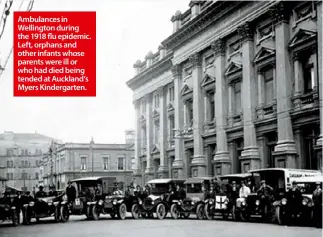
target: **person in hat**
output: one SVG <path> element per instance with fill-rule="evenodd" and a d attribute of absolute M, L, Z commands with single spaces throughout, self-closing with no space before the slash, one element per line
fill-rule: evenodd
<path fill-rule="evenodd" d="M 286 195 L 287 203 L 287 213 L 289 213 L 293 219 L 299 213 L 302 206 L 302 202 L 303 198 L 302 194 L 295 181 L 292 182 L 292 186 L 289 190 Z"/>
<path fill-rule="evenodd" d="M 239 196 L 239 188 L 236 183 L 236 181 L 231 181 L 233 182 L 229 185 L 228 186 L 227 191 L 228 197 L 230 201 L 230 203 L 235 203 L 235 202 Z"/>
<path fill-rule="evenodd" d="M 321 183 L 319 182 L 316 183 L 316 188 L 314 192 L 313 193 L 313 197 L 312 197 L 314 204 L 313 215 L 313 219 L 315 223 L 315 227 L 318 228 L 322 228 L 322 190 Z"/>
<path fill-rule="evenodd" d="M 271 198 L 273 194 L 273 188 L 271 186 L 267 185 L 265 180 L 261 180 L 260 185 L 261 183 L 261 185 L 257 192 L 258 196 L 260 196 L 262 198 Z"/>
<path fill-rule="evenodd" d="M 183 187 L 182 187 L 178 184 L 177 183 L 176 188 L 175 195 L 177 200 L 182 200 L 186 198 L 186 193 Z"/>
<path fill-rule="evenodd" d="M 43 189 L 44 189 L 43 186 L 39 186 L 39 191 L 35 192 L 37 193 L 35 194 L 36 198 L 41 198 L 46 197 L 46 194 Z"/>
<path fill-rule="evenodd" d="M 10 194 L 9 192 L 3 191 L 3 197 L 1 199 L 0 204 L 7 205 L 11 203 Z"/>
<path fill-rule="evenodd" d="M 67 198 L 68 203 L 73 203 L 75 201 L 76 197 L 76 188 L 72 185 L 71 181 L 68 181 L 68 186 L 66 187 L 66 191 L 65 191 Z"/>
<path fill-rule="evenodd" d="M 250 188 L 247 185 L 246 187 L 245 181 L 241 181 L 241 187 L 239 191 L 239 199 L 238 197 L 236 201 L 237 203 L 237 207 L 240 207 L 242 202 L 246 201 L 245 200 L 251 192 Z"/>

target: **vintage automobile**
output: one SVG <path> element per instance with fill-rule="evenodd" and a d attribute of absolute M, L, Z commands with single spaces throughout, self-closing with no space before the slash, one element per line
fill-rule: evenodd
<path fill-rule="evenodd" d="M 116 177 L 109 177 L 102 176 L 98 177 L 88 177 L 71 180 L 72 185 L 76 188 L 77 192 L 77 197 L 73 203 L 68 203 L 66 199 L 62 204 L 60 212 L 62 221 L 68 221 L 70 215 L 85 215 L 89 219 L 98 219 L 100 214 L 106 209 L 106 196 L 111 194 L 108 192 L 112 192 L 112 184 L 116 181 Z M 95 199 L 95 191 L 98 186 L 99 183 L 102 188 L 102 193 L 104 198 Z"/>
<path fill-rule="evenodd" d="M 3 199 L 5 198 L 1 198 L 0 201 L 0 220 L 4 222 L 7 221 L 11 221 L 13 225 L 14 226 L 18 226 L 20 223 L 20 217 L 19 204 L 10 199 L 8 200 Z"/>
<path fill-rule="evenodd" d="M 61 221 L 60 206 L 60 205 L 63 200 L 63 195 L 58 195 L 60 196 L 49 196 L 41 198 L 34 198 L 34 200 L 28 203 L 24 204 L 23 205 L 22 209 L 23 217 L 23 223 L 27 225 L 31 223 L 32 218 L 35 218 L 38 223 L 41 218 L 54 217 L 55 221 L 57 222 Z"/>
<path fill-rule="evenodd" d="M 268 168 L 266 169 L 261 169 L 248 171 L 252 174 L 252 180 L 254 183 L 254 189 L 251 194 L 247 197 L 246 201 L 242 203 L 242 210 L 240 211 L 240 215 L 241 219 L 246 221 L 253 217 L 261 217 L 263 221 L 270 222 L 275 222 L 277 219 L 277 208 L 280 209 L 280 204 L 283 197 L 293 181 L 303 177 L 317 176 L 321 173 L 318 171 L 297 169 L 275 168 Z M 273 188 L 273 191 L 269 198 L 262 195 L 257 194 L 257 190 L 259 190 L 261 180 L 265 180 L 267 185 Z"/>
<path fill-rule="evenodd" d="M 139 215 L 136 215 L 134 218 L 141 216 L 146 217 L 152 217 L 155 212 L 158 219 L 164 219 L 169 211 L 173 200 L 176 199 L 173 195 L 173 193 L 169 193 L 170 186 L 172 186 L 174 191 L 177 184 L 182 186 L 186 180 L 178 179 L 153 179 L 146 184 L 151 185 L 151 193 L 148 197 L 143 200 L 139 200 L 139 204 L 134 204 L 134 209 L 138 208 Z"/>
<path fill-rule="evenodd" d="M 250 173 L 244 173 L 242 174 L 231 174 L 220 176 L 218 177 L 221 182 L 217 182 L 221 190 L 217 190 L 217 192 L 214 199 L 210 199 L 205 203 L 205 207 L 204 211 L 206 218 L 210 220 L 219 215 L 224 219 L 228 219 L 231 214 L 233 220 L 237 220 L 235 213 L 236 211 L 236 200 L 238 193 L 241 181 L 245 181 L 252 176 Z M 230 188 L 233 181 L 237 183 L 236 192 L 237 196 L 232 195 Z"/>
<path fill-rule="evenodd" d="M 299 201 L 299 203 L 295 205 L 295 203 L 290 200 L 288 193 L 280 200 L 280 204 L 276 208 L 277 223 L 281 225 L 290 224 L 296 223 L 294 224 L 310 225 L 313 218 L 314 204 L 313 197 L 313 193 L 316 187 L 316 183 L 323 183 L 323 176 L 314 176 L 312 177 L 305 177 L 298 179 L 295 182 L 298 187 L 301 191 L 302 197 Z M 291 213 L 290 209 L 291 210 L 295 210 L 295 213 Z M 295 208 L 296 205 L 299 208 Z"/>
<path fill-rule="evenodd" d="M 198 177 L 194 178 L 190 178 L 186 180 L 184 184 L 186 188 L 186 197 L 182 200 L 173 200 L 170 210 L 171 215 L 173 219 L 178 219 L 180 216 L 186 219 L 189 218 L 190 214 L 196 214 L 197 219 L 202 220 L 204 217 L 204 203 L 205 193 L 202 187 L 208 189 L 209 186 L 212 179 L 211 177 Z"/>

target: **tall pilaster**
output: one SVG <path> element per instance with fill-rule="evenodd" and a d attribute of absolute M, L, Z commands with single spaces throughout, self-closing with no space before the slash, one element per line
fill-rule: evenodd
<path fill-rule="evenodd" d="M 167 133 L 167 126 L 166 119 L 167 121 L 166 104 L 166 98 L 165 91 L 164 87 L 159 87 L 158 92 L 160 99 L 160 107 L 159 105 L 160 113 L 160 119 L 159 140 L 160 160 L 160 164 L 158 169 L 158 173 L 164 178 L 168 177 L 168 167 L 166 157 L 166 153 Z"/>
<path fill-rule="evenodd" d="M 216 103 L 214 104 L 215 108 L 216 126 L 216 132 L 217 150 L 213 160 L 214 165 L 214 169 L 220 165 L 221 165 L 221 174 L 227 174 L 231 173 L 231 163 L 228 150 L 227 135 L 225 129 L 227 125 L 227 119 L 228 113 L 227 109 L 228 99 L 228 89 L 226 81 L 224 76 L 225 66 L 225 44 L 221 38 L 212 44 L 212 48 L 214 52 L 215 58 L 214 65 L 215 63 L 215 67 L 216 89 L 215 98 Z"/>
<path fill-rule="evenodd" d="M 145 171 L 145 175 L 147 180 L 144 181 L 146 182 L 150 180 L 153 179 L 154 175 L 153 170 L 153 162 L 151 152 L 152 154 L 153 136 L 153 129 L 154 123 L 153 125 L 152 106 L 152 94 L 147 94 L 146 97 L 146 136 L 147 142 L 146 153 L 147 165 Z"/>
<path fill-rule="evenodd" d="M 141 167 L 140 163 L 141 145 L 141 135 L 140 137 L 141 132 L 140 115 L 140 104 L 138 100 L 133 102 L 135 107 L 135 163 L 134 167 L 135 167 L 133 175 L 134 175 L 135 183 L 141 183 Z"/>
<path fill-rule="evenodd" d="M 172 71 L 174 82 L 174 101 L 175 109 L 174 107 L 175 123 L 175 129 L 178 129 L 177 130 L 182 128 L 184 124 L 184 119 L 183 102 L 181 98 L 180 97 L 180 92 L 182 88 L 182 69 L 180 65 L 174 65 L 172 69 Z M 177 178 L 181 178 L 185 177 L 183 160 L 184 154 L 184 140 L 180 138 L 175 138 L 175 159 L 172 165 L 173 170 L 178 173 Z"/>
<path fill-rule="evenodd" d="M 204 117 L 203 119 L 204 111 L 204 103 L 203 92 L 201 87 L 202 77 L 202 59 L 201 54 L 197 53 L 192 55 L 189 59 L 192 64 L 193 69 L 192 73 L 193 87 L 193 128 L 194 150 L 194 154 L 192 162 L 192 167 L 197 167 L 197 176 L 206 176 L 206 162 L 204 154 L 203 139 L 202 137 L 203 133 L 203 129 Z"/>
<path fill-rule="evenodd" d="M 242 100 L 243 106 L 243 114 L 244 136 L 244 148 L 241 155 L 241 162 L 243 167 L 245 165 L 250 167 L 250 169 L 255 169 L 260 167 L 260 156 L 259 151 L 257 145 L 256 134 L 254 122 L 255 118 L 255 109 L 257 105 L 256 102 L 257 102 L 256 91 L 257 80 L 254 74 L 253 61 L 254 55 L 254 51 L 253 32 L 249 23 L 247 23 L 242 26 L 238 28 L 238 33 L 240 34 L 242 42 L 242 57 L 243 67 L 242 72 L 243 76 L 242 91 L 243 96 Z"/>
<path fill-rule="evenodd" d="M 321 133 L 319 138 L 316 144 L 322 148 L 323 144 L 323 100 L 323 84 L 322 77 L 323 73 L 322 64 L 323 60 L 322 56 L 323 46 L 322 39 L 323 41 L 322 19 L 323 9 L 322 11 L 323 6 L 322 1 L 317 1 L 317 16 L 318 42 L 318 84 L 319 88 L 318 89 L 319 93 L 320 109 L 320 125 Z"/>
<path fill-rule="evenodd" d="M 296 147 L 293 135 L 292 120 L 291 122 L 290 112 L 292 105 L 291 101 L 293 81 L 291 71 L 292 70 L 290 56 L 289 58 L 288 44 L 290 37 L 289 20 L 290 12 L 285 2 L 281 2 L 273 8 L 273 20 L 275 24 L 275 36 L 276 56 L 277 94 L 277 113 L 278 135 L 278 141 L 274 151 L 275 159 L 275 163 L 280 163 L 284 160 L 287 167 L 292 168 L 296 168 Z"/>

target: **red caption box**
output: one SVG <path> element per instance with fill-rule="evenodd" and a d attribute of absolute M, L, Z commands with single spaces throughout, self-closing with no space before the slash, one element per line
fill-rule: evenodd
<path fill-rule="evenodd" d="M 96 12 L 14 12 L 14 96 L 96 96 Z"/>

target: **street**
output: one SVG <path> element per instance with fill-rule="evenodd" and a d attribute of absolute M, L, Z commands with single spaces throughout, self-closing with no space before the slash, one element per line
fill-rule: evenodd
<path fill-rule="evenodd" d="M 298 237 L 322 237 L 322 230 L 310 227 L 286 227 L 273 224 L 247 223 L 227 221 L 218 220 L 208 221 L 209 220 L 199 221 L 194 219 L 184 220 L 174 220 L 169 218 L 162 220 L 155 219 L 151 220 L 144 219 L 134 220 L 129 217 L 125 220 L 120 220 L 112 219 L 108 216 L 103 216 L 97 221 L 86 221 L 84 217 L 75 217 L 74 215 L 68 223 L 56 223 L 49 219 L 42 220 L 40 224 L 33 224 L 29 226 L 20 225 L 16 228 L 6 224 L 0 224 L 0 237 L 75 237 L 73 236 L 82 237 L 98 237 L 104 236 L 115 237 L 126 236 L 137 237 L 165 236 L 170 237 L 174 236 L 179 237 L 202 237 L 206 236 L 219 237 L 260 237 L 258 236 L 283 237 L 289 236 Z"/>

